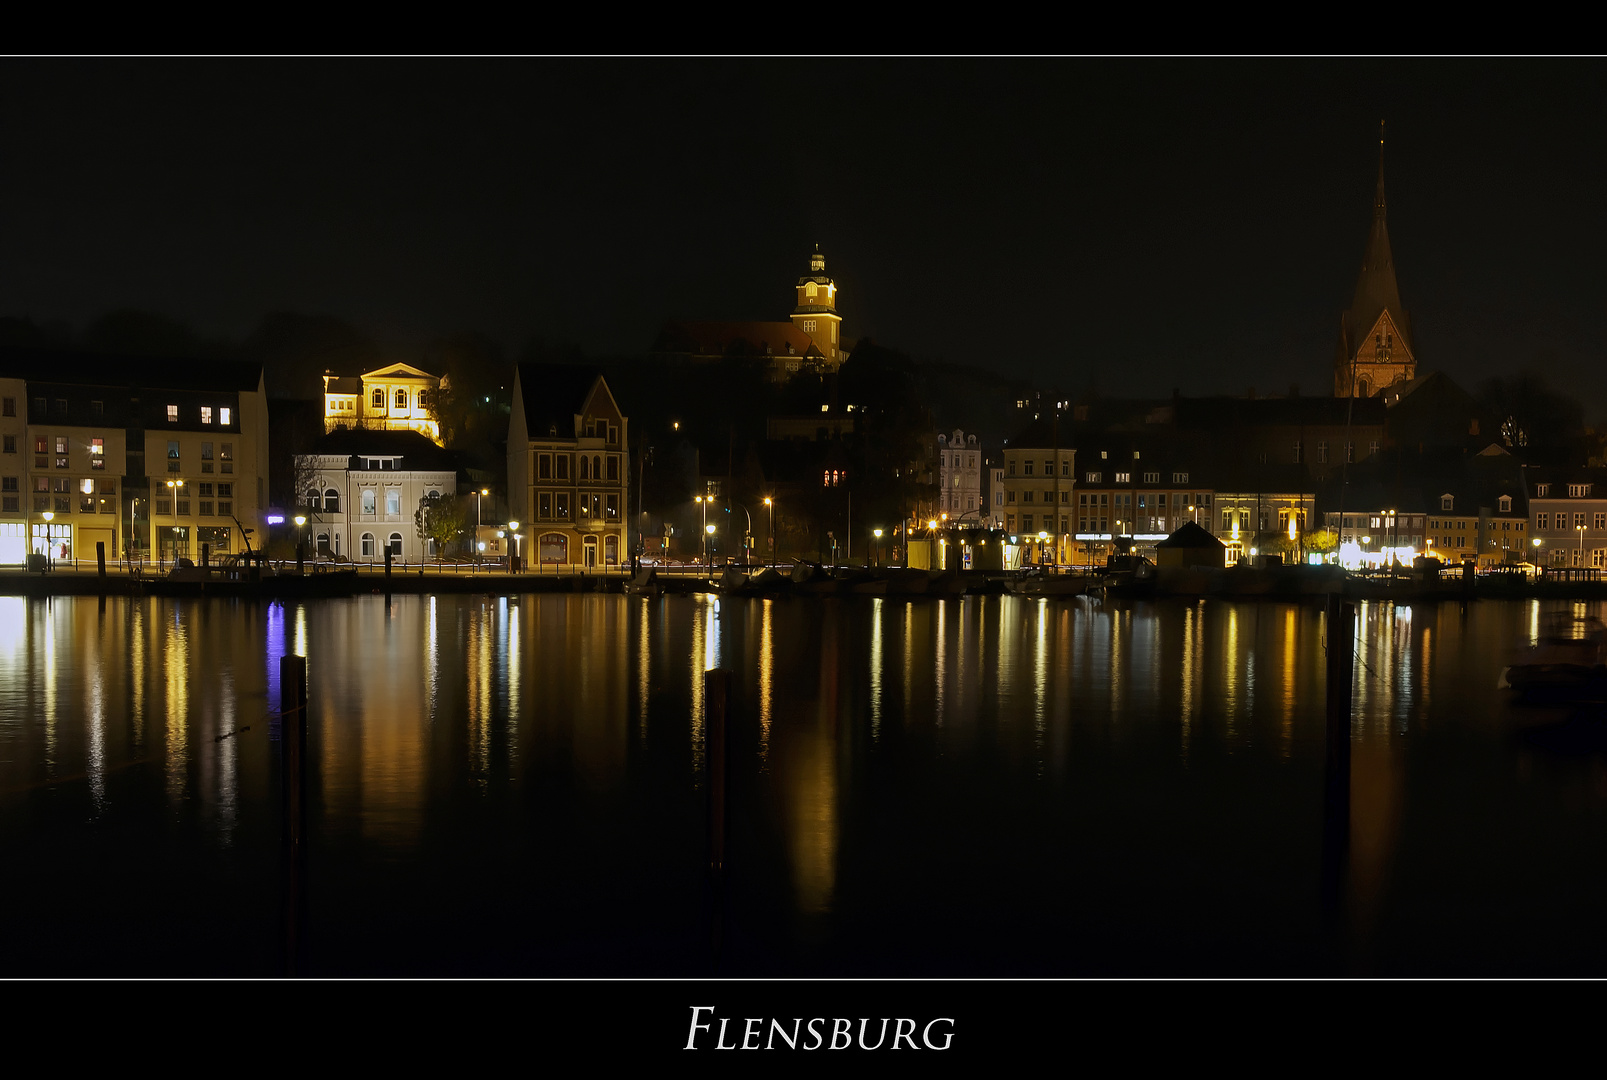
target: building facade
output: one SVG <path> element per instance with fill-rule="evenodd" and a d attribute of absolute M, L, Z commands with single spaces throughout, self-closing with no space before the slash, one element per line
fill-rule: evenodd
<path fill-rule="evenodd" d="M 16 414 L 3 416 L 4 452 L 0 452 L 0 507 L 10 507 L 14 495 L 17 509 L 0 511 L 0 556 L 9 561 L 21 554 L 42 554 L 60 561 L 95 558 L 101 544 L 108 559 L 199 557 L 203 550 L 220 555 L 242 552 L 249 538 L 259 546 L 266 538 L 267 406 L 260 365 L 41 351 L 9 351 L 0 357 L 0 413 L 8 401 Z M 15 542 L 19 515 L 27 548 L 19 553 Z"/>
<path fill-rule="evenodd" d="M 520 514 L 516 551 L 530 568 L 617 569 L 630 561 L 627 526 L 629 486 L 628 424 L 602 375 L 593 369 L 522 364 L 516 372 L 508 441 L 509 505 Z"/>
<path fill-rule="evenodd" d="M 419 512 L 426 502 L 457 497 L 457 471 L 444 452 L 423 434 L 413 431 L 335 431 L 317 441 L 309 453 L 295 457 L 301 509 L 307 518 L 302 538 L 317 557 L 352 563 L 384 563 L 387 553 L 406 564 L 441 558 L 445 553 L 433 539 L 419 535 Z"/>
<path fill-rule="evenodd" d="M 951 435 L 939 434 L 937 438 L 938 466 L 938 512 L 947 515 L 948 521 L 979 528 L 989 513 L 983 502 L 982 479 L 983 459 L 977 437 L 956 429 Z"/>
<path fill-rule="evenodd" d="M 1558 468 L 1525 470 L 1529 493 L 1528 505 L 1531 528 L 1532 561 L 1546 567 L 1568 567 L 1607 568 L 1607 469 L 1579 467 L 1568 469 Z"/>
<path fill-rule="evenodd" d="M 836 309 L 837 290 L 834 280 L 825 273 L 824 257 L 817 251 L 811 256 L 809 273 L 800 277 L 796 284 L 797 304 L 791 316 L 792 323 L 807 335 L 821 355 L 827 371 L 836 372 L 845 357 L 840 339 L 841 318 Z"/>
<path fill-rule="evenodd" d="M 1023 564 L 1066 563 L 1075 526 L 1076 486 L 1076 450 L 1071 444 L 1071 422 L 1062 423 L 1059 412 L 1039 418 L 1007 441 L 1000 456 L 1003 464 L 1004 528 L 1016 550 L 1016 561 Z"/>
<path fill-rule="evenodd" d="M 417 432 L 439 445 L 441 440 L 439 425 L 432 410 L 434 397 L 442 388 L 445 379 L 404 363 L 395 363 L 355 376 L 324 375 L 324 428 L 326 433 L 342 429 Z"/>

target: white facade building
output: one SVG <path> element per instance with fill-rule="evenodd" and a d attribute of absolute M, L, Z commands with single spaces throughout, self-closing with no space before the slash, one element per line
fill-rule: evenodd
<path fill-rule="evenodd" d="M 419 432 L 363 431 L 337 431 L 321 438 L 308 454 L 296 456 L 298 503 L 308 520 L 302 534 L 315 556 L 353 563 L 384 563 L 387 550 L 394 560 L 412 564 L 439 558 L 447 552 L 438 551 L 434 542 L 419 535 L 416 517 L 424 500 L 456 498 L 458 473 L 445 452 Z"/>
<path fill-rule="evenodd" d="M 980 525 L 988 515 L 988 509 L 983 503 L 982 479 L 983 461 L 976 435 L 967 436 L 957 428 L 951 435 L 938 434 L 937 438 L 938 466 L 938 513 L 947 515 L 949 521 L 967 525 Z"/>

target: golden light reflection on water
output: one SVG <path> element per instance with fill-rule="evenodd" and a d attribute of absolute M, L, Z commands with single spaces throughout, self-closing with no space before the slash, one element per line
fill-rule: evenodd
<path fill-rule="evenodd" d="M 773 676 L 775 663 L 773 637 L 773 600 L 766 598 L 761 600 L 761 621 L 758 670 L 760 714 L 759 754 L 762 767 L 767 765 L 772 717 Z"/>
<path fill-rule="evenodd" d="M 1201 616 L 1202 601 L 1186 606 L 1183 613 L 1182 663 L 1180 695 L 1180 756 L 1187 763 L 1193 728 L 1200 706 L 1199 689 L 1201 685 L 1202 652 L 1200 639 L 1203 620 Z"/>
<path fill-rule="evenodd" d="M 881 597 L 873 597 L 871 616 L 871 644 L 869 662 L 870 696 L 870 729 L 872 742 L 878 741 L 881 733 L 882 709 L 883 622 L 885 613 L 884 602 Z M 769 613 L 767 607 L 766 618 L 766 633 L 769 629 Z M 766 734 L 768 737 L 768 711 L 766 721 Z"/>
<path fill-rule="evenodd" d="M 54 775 L 58 762 L 58 727 L 56 682 L 57 676 L 57 663 L 55 606 L 53 598 L 47 598 L 44 604 L 44 631 L 41 639 L 44 673 L 44 709 L 45 731 L 44 760 L 47 776 Z"/>
<path fill-rule="evenodd" d="M 163 707 L 165 718 L 165 767 L 167 779 L 167 792 L 170 802 L 176 803 L 184 799 L 187 776 L 190 742 L 189 721 L 190 647 L 188 625 L 175 604 L 164 635 L 163 662 L 166 677 Z"/>
<path fill-rule="evenodd" d="M 936 627 L 934 637 L 934 683 L 933 718 L 935 726 L 940 728 L 944 725 L 945 683 L 948 670 L 946 651 L 946 627 L 945 620 L 947 605 L 939 604 L 936 608 L 935 615 Z"/>

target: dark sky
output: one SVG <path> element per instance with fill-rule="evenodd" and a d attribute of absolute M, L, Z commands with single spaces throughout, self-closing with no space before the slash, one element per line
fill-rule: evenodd
<path fill-rule="evenodd" d="M 340 315 L 400 349 L 443 334 L 479 329 L 516 351 L 536 334 L 607 354 L 643 351 L 663 318 L 782 319 L 792 306 L 791 285 L 817 242 L 840 286 L 847 339 L 868 335 L 922 358 L 969 362 L 1077 390 L 1090 380 L 1116 393 L 1327 391 L 1340 310 L 1348 303 L 1369 223 L 1379 118 L 1386 118 L 1391 237 L 1422 370 L 1442 369 L 1467 386 L 1530 366 L 1581 396 L 1593 418 L 1607 417 L 1603 175 L 1607 160 L 1607 68 L 1601 61 L 1095 60 L 3 60 L 0 64 L 0 313 L 81 324 L 114 307 L 160 310 L 210 335 L 241 338 L 271 309 Z"/>

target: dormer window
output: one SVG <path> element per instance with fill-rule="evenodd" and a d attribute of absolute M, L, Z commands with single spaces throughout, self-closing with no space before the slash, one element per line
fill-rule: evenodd
<path fill-rule="evenodd" d="M 1441 510 L 1448 512 L 1453 510 L 1453 505 L 1454 501 L 1453 496 L 1447 494 L 1442 496 L 1441 501 Z"/>
<path fill-rule="evenodd" d="M 1548 496 L 1550 484 L 1548 483 L 1541 483 L 1536 485 L 1536 497 L 1543 498 Z"/>
<path fill-rule="evenodd" d="M 1569 497 L 1574 498 L 1578 498 L 1589 497 L 1591 490 L 1591 484 L 1569 484 L 1568 489 Z"/>
<path fill-rule="evenodd" d="M 1501 496 L 1498 501 L 1499 507 L 1499 512 L 1504 513 L 1510 513 L 1512 508 L 1512 499 L 1508 496 Z"/>

